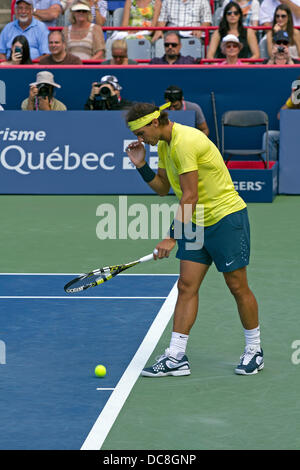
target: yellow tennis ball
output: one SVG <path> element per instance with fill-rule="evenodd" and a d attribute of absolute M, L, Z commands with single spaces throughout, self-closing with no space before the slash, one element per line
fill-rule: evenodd
<path fill-rule="evenodd" d="M 106 367 L 103 365 L 97 365 L 95 368 L 95 375 L 98 377 L 104 377 L 106 374 Z"/>

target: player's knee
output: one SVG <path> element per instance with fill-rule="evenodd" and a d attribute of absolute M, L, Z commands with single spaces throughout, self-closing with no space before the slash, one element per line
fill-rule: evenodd
<path fill-rule="evenodd" d="M 177 284 L 178 291 L 179 295 L 186 296 L 192 296 L 196 294 L 197 293 L 197 289 L 191 281 L 180 277 Z"/>
<path fill-rule="evenodd" d="M 242 280 L 235 278 L 231 278 L 233 279 L 226 279 L 226 283 L 230 291 L 234 297 L 238 297 L 243 295 L 245 291 L 245 283 L 241 281 Z"/>

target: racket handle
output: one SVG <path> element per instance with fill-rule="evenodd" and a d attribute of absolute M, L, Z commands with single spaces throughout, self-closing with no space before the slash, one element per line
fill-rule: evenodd
<path fill-rule="evenodd" d="M 143 262 L 144 262 L 148 261 L 153 260 L 153 254 L 157 254 L 159 252 L 155 249 L 153 252 L 153 253 L 150 254 L 143 257 L 138 261 L 142 263 Z"/>

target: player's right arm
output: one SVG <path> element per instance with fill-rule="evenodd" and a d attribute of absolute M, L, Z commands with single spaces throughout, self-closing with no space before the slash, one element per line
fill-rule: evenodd
<path fill-rule="evenodd" d="M 126 151 L 131 161 L 136 167 L 137 169 L 141 169 L 143 167 L 148 164 L 145 159 L 146 153 L 145 148 L 143 144 L 137 141 L 138 142 L 133 142 L 127 147 Z M 164 196 L 168 194 L 170 189 L 170 184 L 167 175 L 166 170 L 158 167 L 158 171 L 152 180 L 147 183 L 155 192 L 161 196 Z"/>

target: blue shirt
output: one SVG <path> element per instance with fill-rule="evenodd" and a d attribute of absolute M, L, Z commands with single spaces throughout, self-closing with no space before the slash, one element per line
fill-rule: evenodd
<path fill-rule="evenodd" d="M 8 23 L 3 29 L 0 35 L 0 53 L 5 54 L 7 58 L 9 58 L 11 49 L 11 45 L 13 40 L 15 36 L 20 35 L 24 35 L 28 41 L 30 49 L 30 53 L 31 59 L 35 59 L 44 54 L 49 54 L 48 41 L 48 37 L 49 31 L 47 27 L 44 23 L 37 20 L 33 18 L 31 23 L 24 31 L 20 26 L 18 20 Z"/>
<path fill-rule="evenodd" d="M 37 10 L 40 10 L 47 9 L 53 5 L 57 4 L 60 5 L 61 9 L 61 14 L 62 12 L 62 6 L 60 2 L 60 0 L 33 0 L 34 6 Z M 52 26 L 56 26 L 57 22 L 57 20 L 54 20 L 50 21 L 43 21 L 46 25 L 47 27 Z"/>

